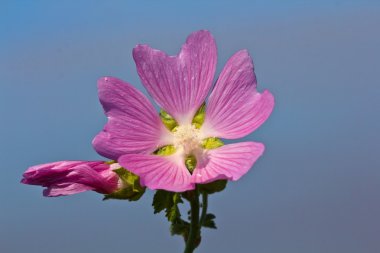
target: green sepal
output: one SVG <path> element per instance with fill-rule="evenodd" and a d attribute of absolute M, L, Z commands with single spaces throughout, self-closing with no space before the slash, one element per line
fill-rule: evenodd
<path fill-rule="evenodd" d="M 195 114 L 195 115 L 192 120 L 192 124 L 199 130 L 204 122 L 206 113 L 206 106 L 205 101 L 200 107 Z"/>
<path fill-rule="evenodd" d="M 164 146 L 159 148 L 153 152 L 154 155 L 167 156 L 175 153 L 176 151 L 176 150 L 174 146 L 175 145 L 166 145 L 168 146 Z"/>
<path fill-rule="evenodd" d="M 219 138 L 215 137 L 208 137 L 210 138 L 203 139 L 202 142 L 202 147 L 205 149 L 214 149 L 222 146 L 225 144 Z"/>
<path fill-rule="evenodd" d="M 206 214 L 205 219 L 204 219 L 202 224 L 200 224 L 204 227 L 210 228 L 213 229 L 217 229 L 214 219 L 217 217 L 213 214 L 209 213 L 210 214 Z"/>
<path fill-rule="evenodd" d="M 138 176 L 127 170 L 121 167 L 117 169 L 113 170 L 119 177 L 123 184 L 122 188 L 104 196 L 103 200 L 114 199 L 119 199 L 132 201 L 136 201 L 140 199 L 145 192 L 146 188 L 141 186 L 139 180 L 139 176 Z"/>
<path fill-rule="evenodd" d="M 196 157 L 194 155 L 190 155 L 185 158 L 185 165 L 186 167 L 189 171 L 191 173 L 193 172 L 196 166 L 197 162 Z"/>
<path fill-rule="evenodd" d="M 198 188 L 201 193 L 214 194 L 212 193 L 220 192 L 224 190 L 227 184 L 227 180 L 218 180 L 213 182 L 205 184 L 198 184 Z"/>
<path fill-rule="evenodd" d="M 176 126 L 177 128 L 178 124 L 174 118 L 169 114 L 165 111 L 161 109 L 159 115 L 161 119 L 161 120 L 168 130 L 169 129 L 171 132 Z"/>
<path fill-rule="evenodd" d="M 103 200 L 114 199 L 124 200 L 135 201 L 139 200 L 145 192 L 145 188 L 141 191 L 134 191 L 132 188 L 128 187 L 127 188 L 123 188 L 112 193 L 108 194 L 105 195 L 103 199 Z"/>
<path fill-rule="evenodd" d="M 171 192 L 163 190 L 157 190 L 154 196 L 152 205 L 154 208 L 154 212 L 155 214 L 160 212 L 164 210 L 164 208 L 166 212 L 166 216 L 170 222 L 174 222 L 179 220 L 181 216 L 180 211 L 178 207 L 178 204 L 183 202 L 179 193 Z"/>

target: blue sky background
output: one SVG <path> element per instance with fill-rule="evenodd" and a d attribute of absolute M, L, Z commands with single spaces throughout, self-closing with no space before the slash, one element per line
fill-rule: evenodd
<path fill-rule="evenodd" d="M 218 43 L 218 74 L 228 58 L 237 50 L 247 48 L 253 57 L 260 90 L 267 88 L 277 97 L 275 110 L 269 120 L 258 130 L 244 139 L 260 141 L 266 143 L 266 152 L 249 173 L 238 182 L 229 184 L 227 190 L 210 198 L 210 210 L 217 215 L 218 231 L 205 230 L 203 242 L 198 252 L 319 253 L 380 253 L 380 118 L 380 62 L 380 1 L 374 1 L 169 1 L 11 1 L 1 0 L 0 5 L 0 170 L 0 252 L 8 253 L 87 252 L 182 252 L 182 238 L 169 236 L 168 225 L 163 215 L 154 215 L 151 207 L 152 193 L 148 193 L 137 203 L 118 201 L 101 202 L 101 196 L 92 192 L 61 198 L 44 198 L 41 194 L 43 188 L 18 184 L 23 171 L 31 165 L 60 160 L 92 160 L 100 158 L 91 147 L 91 141 L 106 121 L 97 97 L 96 79 L 109 74 L 123 79 L 142 89 L 131 54 L 132 48 L 139 43 L 146 43 L 172 54 L 176 54 L 188 34 L 199 29 L 209 29 Z"/>

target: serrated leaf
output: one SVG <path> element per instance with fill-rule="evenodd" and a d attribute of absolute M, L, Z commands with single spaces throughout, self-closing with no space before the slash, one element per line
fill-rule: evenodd
<path fill-rule="evenodd" d="M 192 195 L 195 194 L 191 191 L 186 191 L 181 193 L 181 197 L 185 199 L 190 202 L 192 198 Z"/>
<path fill-rule="evenodd" d="M 205 149 L 214 149 L 223 146 L 224 144 L 219 138 L 215 137 L 209 137 L 211 138 L 207 138 L 203 140 L 202 141 L 202 147 Z"/>
<path fill-rule="evenodd" d="M 153 154 L 163 156 L 167 156 L 172 154 L 175 153 L 176 149 L 175 149 L 174 145 L 166 145 L 168 146 L 164 146 L 159 148 L 153 152 Z"/>
<path fill-rule="evenodd" d="M 208 194 L 212 194 L 218 192 L 220 192 L 224 190 L 227 184 L 227 180 L 219 180 L 206 184 L 198 184 L 198 188 L 203 194 L 203 192 Z"/>
<path fill-rule="evenodd" d="M 120 168 L 113 170 L 119 177 L 122 182 L 122 187 L 113 193 L 107 194 L 104 196 L 103 200 L 114 199 L 125 199 L 131 201 L 136 201 L 140 199 L 145 192 L 146 188 L 141 186 L 139 181 L 140 179 L 138 176 L 127 170 L 123 168 Z"/>
<path fill-rule="evenodd" d="M 169 221 L 173 222 L 179 219 L 180 219 L 181 215 L 178 206 L 179 203 L 183 203 L 183 202 L 179 193 L 174 193 L 172 197 L 172 203 L 170 207 L 168 206 L 166 210 L 166 217 L 167 217 Z"/>
<path fill-rule="evenodd" d="M 200 129 L 203 123 L 204 123 L 206 107 L 205 101 L 200 107 L 195 114 L 194 118 L 193 116 L 192 124 L 198 129 Z"/>
<path fill-rule="evenodd" d="M 157 190 L 154 196 L 152 205 L 154 208 L 154 212 L 155 214 L 160 212 L 164 210 L 166 211 L 166 217 L 167 217 L 169 221 L 173 222 L 178 220 L 181 216 L 180 211 L 178 207 L 178 204 L 183 202 L 179 193 L 170 192 L 163 190 Z"/>
<path fill-rule="evenodd" d="M 214 214 L 213 214 L 210 213 L 206 215 L 204 220 L 202 224 L 203 227 L 211 228 L 213 229 L 217 229 L 214 219 L 216 218 Z"/>
<path fill-rule="evenodd" d="M 174 118 L 169 114 L 165 111 L 161 109 L 159 115 L 161 119 L 161 120 L 166 127 L 171 131 L 176 127 L 178 126 L 178 124 Z"/>
<path fill-rule="evenodd" d="M 164 191 L 166 190 L 157 190 L 153 198 L 153 202 L 152 205 L 154 208 L 154 212 L 155 214 L 160 212 L 165 209 L 170 201 L 171 196 L 172 192 Z"/>
<path fill-rule="evenodd" d="M 185 221 L 181 219 L 177 222 L 172 223 L 170 229 L 171 235 L 180 235 L 187 236 L 189 232 L 190 228 L 190 223 Z"/>
<path fill-rule="evenodd" d="M 173 205 L 171 207 L 166 209 L 166 216 L 168 219 L 168 221 L 173 222 L 180 218 L 181 216 L 180 211 L 177 205 L 177 204 Z"/>
<path fill-rule="evenodd" d="M 197 162 L 196 157 L 194 155 L 190 155 L 185 158 L 185 165 L 186 167 L 189 171 L 191 173 L 193 172 L 196 166 Z"/>

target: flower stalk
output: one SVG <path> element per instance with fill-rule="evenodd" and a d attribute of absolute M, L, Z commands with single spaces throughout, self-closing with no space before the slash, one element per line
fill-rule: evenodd
<path fill-rule="evenodd" d="M 201 239 L 201 229 L 204 222 L 206 218 L 208 205 L 208 194 L 204 192 L 201 195 L 198 188 L 192 192 L 192 198 L 188 201 L 190 201 L 191 210 L 190 217 L 190 228 L 189 235 L 187 239 L 184 253 L 191 253 L 199 246 Z M 202 202 L 200 206 L 199 199 L 200 194 L 202 197 Z M 200 216 L 200 207 L 202 207 L 202 211 Z"/>
<path fill-rule="evenodd" d="M 203 225 L 207 214 L 208 202 L 208 194 L 205 192 L 203 192 L 202 195 L 202 212 L 200 220 L 200 224 L 201 226 Z"/>
<path fill-rule="evenodd" d="M 186 242 L 186 246 L 184 252 L 185 253 L 192 253 L 199 244 L 200 243 L 200 239 L 201 225 L 199 219 L 199 211 L 200 207 L 199 200 L 199 193 L 198 189 L 194 189 L 196 190 L 192 191 L 192 196 L 190 200 L 191 212 L 190 219 L 191 217 L 190 229 L 188 238 Z"/>

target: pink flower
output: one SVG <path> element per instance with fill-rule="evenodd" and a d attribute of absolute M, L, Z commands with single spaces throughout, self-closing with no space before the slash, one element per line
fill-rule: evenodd
<path fill-rule="evenodd" d="M 133 55 L 141 81 L 156 103 L 175 119 L 176 125 L 175 129 L 169 129 L 164 125 L 152 104 L 142 93 L 129 84 L 113 77 L 105 77 L 98 80 L 99 97 L 109 121 L 93 141 L 93 146 L 101 155 L 118 161 L 123 167 L 140 176 L 141 184 L 151 189 L 161 189 L 178 192 L 194 189 L 196 184 L 208 183 L 220 179 L 237 180 L 248 171 L 264 151 L 264 145 L 256 142 L 243 142 L 225 145 L 214 149 L 206 149 L 204 143 L 211 138 L 238 139 L 249 134 L 258 128 L 270 115 L 274 106 L 274 97 L 267 89 L 260 94 L 256 89 L 257 84 L 252 60 L 246 50 L 239 51 L 230 58 L 221 73 L 206 103 L 204 122 L 200 125 L 194 124 L 194 117 L 204 102 L 212 87 L 217 59 L 217 52 L 214 39 L 208 31 L 198 31 L 189 35 L 178 56 L 168 56 L 163 52 L 144 45 L 137 45 L 133 50 Z M 170 155 L 155 155 L 153 151 L 166 146 L 174 150 Z M 191 173 L 184 162 L 193 158 L 194 167 Z"/>
<path fill-rule="evenodd" d="M 44 196 L 54 197 L 58 196 L 69 195 L 91 190 L 105 194 L 109 194 L 117 190 L 119 185 L 119 178 L 116 173 L 112 171 L 115 168 L 120 166 L 111 165 L 106 163 L 103 161 L 59 161 L 61 162 L 56 162 L 33 166 L 28 169 L 23 175 L 22 183 L 33 185 L 40 185 L 47 188 L 43 192 Z"/>

